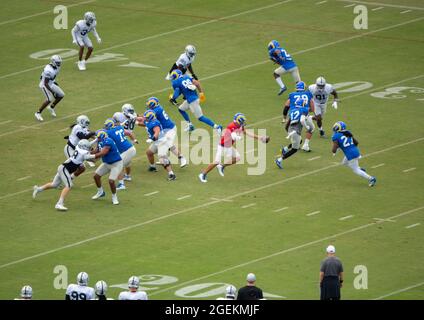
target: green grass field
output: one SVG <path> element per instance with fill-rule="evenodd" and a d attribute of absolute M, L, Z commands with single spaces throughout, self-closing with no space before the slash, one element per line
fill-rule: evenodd
<path fill-rule="evenodd" d="M 355 30 L 352 2 L 330 0 L 256 1 L 252 0 L 176 1 L 99 0 L 69 7 L 68 30 L 53 29 L 53 7 L 57 4 L 71 5 L 78 1 L 21 1 L 3 1 L 0 7 L 0 37 L 3 49 L 0 62 L 0 99 L 2 106 L 0 118 L 1 177 L 0 194 L 0 299 L 13 299 L 25 283 L 34 288 L 34 299 L 64 299 L 65 289 L 54 289 L 56 265 L 66 266 L 71 284 L 80 270 L 90 274 L 90 285 L 101 279 L 110 285 L 109 296 L 116 298 L 131 275 L 139 275 L 150 299 L 214 299 L 223 294 L 226 284 L 243 287 L 247 272 L 254 272 L 269 299 L 319 299 L 318 277 L 320 262 L 325 256 L 325 246 L 333 243 L 346 268 L 342 299 L 424 299 L 424 216 L 424 144 L 422 120 L 424 116 L 424 8 L 421 0 L 374 0 L 380 4 L 368 4 L 368 30 Z M 109 189 L 102 201 L 90 200 L 96 189 L 92 181 L 93 169 L 79 177 L 66 203 L 69 212 L 60 213 L 54 209 L 59 191 L 46 191 L 33 200 L 31 196 L 32 186 L 50 181 L 64 158 L 65 130 L 80 113 L 90 116 L 92 129 L 96 129 L 126 102 L 132 103 L 139 113 L 143 113 L 145 98 L 155 94 L 181 129 L 181 116 L 167 100 L 171 87 L 164 77 L 187 43 L 195 44 L 198 53 L 193 66 L 204 87 L 207 100 L 202 106 L 204 113 L 223 125 L 228 124 L 236 112 L 244 112 L 252 129 L 266 129 L 271 138 L 266 150 L 266 172 L 262 175 L 247 175 L 247 163 L 227 168 L 224 179 L 214 170 L 205 185 L 196 177 L 205 164 L 176 167 L 177 180 L 169 183 L 164 172 L 147 172 L 145 129 L 137 128 L 136 133 L 142 143 L 137 146 L 137 157 L 133 164 L 133 182 L 127 183 L 127 190 L 119 192 L 120 206 L 111 206 Z M 287 93 L 277 97 L 278 87 L 272 75 L 276 66 L 267 60 L 267 43 L 276 38 L 294 57 L 303 80 L 309 84 L 323 74 L 329 83 L 360 82 L 368 85 L 349 84 L 339 89 L 341 100 L 338 111 L 328 106 L 324 124 L 328 136 L 335 121 L 344 120 L 360 142 L 361 165 L 378 178 L 376 188 L 369 188 L 366 181 L 339 164 L 343 156 L 331 157 L 331 139 L 320 139 L 317 131 L 311 142 L 312 153 L 299 152 L 285 162 L 285 170 L 278 170 L 273 161 L 282 144 L 287 144 L 280 116 Z M 46 110 L 43 123 L 35 122 L 34 113 L 44 99 L 37 85 L 40 73 L 47 60 L 30 58 L 31 53 L 62 47 L 62 54 L 73 48 L 70 31 L 74 23 L 88 10 L 96 12 L 102 44 L 94 43 L 94 55 L 120 54 L 121 61 L 106 61 L 89 64 L 86 72 L 77 71 L 75 54 L 65 59 L 57 80 L 67 95 L 57 108 L 58 118 L 52 119 Z M 354 289 L 355 269 L 358 265 L 366 266 L 368 274 L 368 289 Z M 131 61 L 156 68 L 121 67 Z M 294 85 L 289 74 L 282 78 L 292 91 Z M 196 126 L 211 131 L 204 125 L 194 121 Z"/>

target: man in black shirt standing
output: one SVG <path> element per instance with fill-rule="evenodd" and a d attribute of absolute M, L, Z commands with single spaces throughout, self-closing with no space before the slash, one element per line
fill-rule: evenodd
<path fill-rule="evenodd" d="M 335 248 L 333 245 L 329 245 L 326 250 L 327 252 L 327 258 L 321 262 L 320 275 L 321 300 L 340 300 L 340 288 L 342 287 L 343 279 L 343 267 L 341 262 L 335 255 Z"/>
<path fill-rule="evenodd" d="M 256 277 L 254 273 L 249 273 L 247 276 L 247 285 L 244 287 L 240 288 L 238 293 L 237 300 L 258 300 L 263 299 L 263 294 L 261 289 L 255 286 L 256 281 Z"/>

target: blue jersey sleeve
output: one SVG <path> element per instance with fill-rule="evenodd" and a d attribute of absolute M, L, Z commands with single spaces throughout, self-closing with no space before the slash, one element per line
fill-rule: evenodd
<path fill-rule="evenodd" d="M 341 133 L 335 133 L 332 137 L 332 141 L 338 141 L 340 134 Z"/>

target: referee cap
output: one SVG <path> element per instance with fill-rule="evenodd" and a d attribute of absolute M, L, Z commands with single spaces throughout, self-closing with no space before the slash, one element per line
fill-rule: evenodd
<path fill-rule="evenodd" d="M 336 251 L 335 247 L 333 245 L 329 245 L 326 250 L 327 253 L 335 253 Z"/>

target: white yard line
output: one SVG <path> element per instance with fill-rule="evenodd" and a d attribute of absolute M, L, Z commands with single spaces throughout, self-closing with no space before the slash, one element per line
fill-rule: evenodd
<path fill-rule="evenodd" d="M 383 7 L 376 7 L 378 8 L 373 8 L 372 11 L 377 11 L 385 8 Z"/>
<path fill-rule="evenodd" d="M 273 212 L 277 212 L 275 213 L 283 211 L 288 209 L 290 207 L 285 207 L 281 208 L 273 210 Z"/>
<path fill-rule="evenodd" d="M 332 240 L 336 238 L 368 228 L 384 222 L 373 222 L 353 228 L 325 237 L 290 248 L 276 252 L 272 254 L 255 259 L 247 261 L 243 263 L 229 267 L 225 269 L 212 273 L 187 281 L 178 284 L 170 287 L 159 290 L 149 294 L 151 296 L 171 290 L 180 287 L 185 286 L 191 283 L 196 282 L 237 269 L 251 265 L 255 263 L 267 260 L 281 255 L 299 250 L 308 247 L 318 244 L 325 241 Z M 399 217 L 407 215 L 423 210 L 424 206 L 409 210 L 393 216 L 388 219 L 400 218 Z M 412 287 L 415 287 L 424 284 L 424 282 L 420 284 Z"/>
<path fill-rule="evenodd" d="M 355 4 L 353 3 L 351 4 L 349 4 L 344 6 L 345 8 L 355 6 Z"/>
<path fill-rule="evenodd" d="M 407 229 L 408 229 L 416 227 L 420 225 L 420 223 L 416 223 L 405 227 Z"/>
<path fill-rule="evenodd" d="M 397 221 L 389 219 L 376 218 L 372 218 L 375 220 L 385 222 L 383 221 L 395 223 Z"/>
<path fill-rule="evenodd" d="M 22 177 L 17 179 L 17 181 L 21 181 L 31 178 L 30 174 L 29 176 Z"/>
<path fill-rule="evenodd" d="M 392 292 L 381 296 L 374 299 L 372 300 L 380 300 L 390 296 L 392 296 L 396 294 L 411 290 L 412 289 L 419 287 L 424 285 L 424 282 L 422 282 L 417 284 L 398 290 Z"/>
<path fill-rule="evenodd" d="M 404 173 L 410 172 L 416 170 L 416 168 L 414 167 L 412 168 L 411 168 L 403 170 Z"/>
<path fill-rule="evenodd" d="M 211 197 L 213 198 L 209 198 L 214 201 L 225 202 L 233 202 L 233 200 L 223 199 L 217 198 Z"/>
<path fill-rule="evenodd" d="M 325 0 L 323 1 L 317 2 L 316 5 L 318 5 L 323 4 L 327 2 L 327 0 Z"/>
<path fill-rule="evenodd" d="M 321 158 L 321 156 L 318 156 L 314 157 L 307 159 L 309 161 L 317 160 L 317 159 Z"/>
<path fill-rule="evenodd" d="M 177 198 L 177 200 L 182 200 L 192 197 L 191 193 L 190 195 L 187 195 Z"/>
<path fill-rule="evenodd" d="M 413 11 L 411 10 L 406 10 L 401 12 L 399 13 L 401 14 L 403 14 L 408 13 Z"/>
<path fill-rule="evenodd" d="M 306 214 L 306 216 L 311 216 L 319 214 L 321 211 L 316 211 Z"/>
<path fill-rule="evenodd" d="M 35 17 L 43 15 L 50 13 L 53 15 L 53 7 L 49 10 L 45 11 L 30 15 L 14 19 L 0 22 L 0 26 L 10 23 L 11 23 L 24 20 Z M 77 4 L 65 5 L 68 8 L 78 6 L 96 1 L 97 0 L 88 0 L 90 1 L 86 1 L 78 3 Z"/>
<path fill-rule="evenodd" d="M 70 130 L 70 127 L 66 127 L 57 131 L 61 132 L 64 132 Z"/>
<path fill-rule="evenodd" d="M 18 133 L 26 130 L 27 129 L 37 128 L 41 126 L 74 117 L 81 114 L 99 110 L 113 105 L 126 103 L 134 100 L 164 92 L 169 91 L 169 87 L 165 87 L 165 88 L 146 93 L 105 104 L 62 117 L 28 126 L 24 128 L 13 130 L 0 134 L 0 137 L 2 137 Z M 382 31 L 388 30 L 394 28 L 411 23 L 422 20 L 424 19 L 424 17 L 416 19 L 368 32 L 331 42 L 318 46 L 296 52 L 291 55 L 298 55 L 319 49 L 350 40 L 363 37 L 367 35 Z M 224 75 L 236 72 L 260 65 L 270 62 L 266 60 L 261 62 L 255 63 L 209 76 L 201 79 L 203 81 L 223 76 Z M 415 80 L 424 76 L 424 75 L 419 75 L 413 77 L 401 80 L 394 83 L 388 84 L 379 88 L 375 88 L 340 99 L 342 101 L 351 97 L 355 97 L 366 93 L 371 92 L 390 86 L 412 80 Z M 281 116 L 277 116 L 269 119 L 257 122 L 257 124 L 281 118 Z"/>
<path fill-rule="evenodd" d="M 0 122 L 0 125 L 4 125 L 5 124 L 10 123 L 14 120 L 5 120 L 7 121 Z"/>
<path fill-rule="evenodd" d="M 96 184 L 92 183 L 91 184 L 85 185 L 80 188 L 83 189 L 84 189 L 92 187 Z"/>
<path fill-rule="evenodd" d="M 155 194 L 159 193 L 159 191 L 155 191 L 148 193 L 144 194 L 144 196 L 151 196 Z"/>
<path fill-rule="evenodd" d="M 380 163 L 380 164 L 370 167 L 373 169 L 386 165 L 385 164 L 385 163 Z"/>
<path fill-rule="evenodd" d="M 424 7 L 404 6 L 406 5 L 391 4 L 376 2 L 357 1 L 355 0 L 338 0 L 336 1 L 350 3 L 355 4 L 374 5 L 386 7 L 398 8 L 402 8 L 416 10 L 424 10 Z"/>
<path fill-rule="evenodd" d="M 0 269 L 8 266 L 13 265 L 40 257 L 56 252 L 81 245 L 87 243 L 136 228 L 182 214 L 211 206 L 221 202 L 221 200 L 214 200 L 197 206 L 188 208 L 165 215 L 149 220 L 135 224 L 130 225 L 126 227 L 109 232 L 101 234 L 97 236 L 83 240 L 60 247 L 47 251 L 7 263 L 0 266 Z M 291 181 L 318 173 L 341 165 L 342 164 L 333 165 L 335 164 L 317 169 L 294 176 L 265 185 L 242 192 L 233 195 L 224 199 L 230 200 L 245 195 L 258 192 L 258 191 L 274 187 L 281 184 L 290 182 Z M 364 155 L 363 158 L 369 157 L 417 142 L 423 141 L 424 137 L 423 137 L 400 144 Z M 0 200 L 11 197 L 15 195 L 24 193 L 33 190 L 29 189 L 10 194 L 0 197 Z M 160 191 L 156 191 L 149 194 L 149 195 L 157 193 Z"/>
<path fill-rule="evenodd" d="M 341 221 L 343 221 L 354 217 L 354 215 L 349 215 L 347 216 L 345 216 L 338 219 Z"/>
<path fill-rule="evenodd" d="M 248 204 L 240 207 L 243 209 L 245 209 L 256 205 L 256 203 L 252 203 Z"/>

